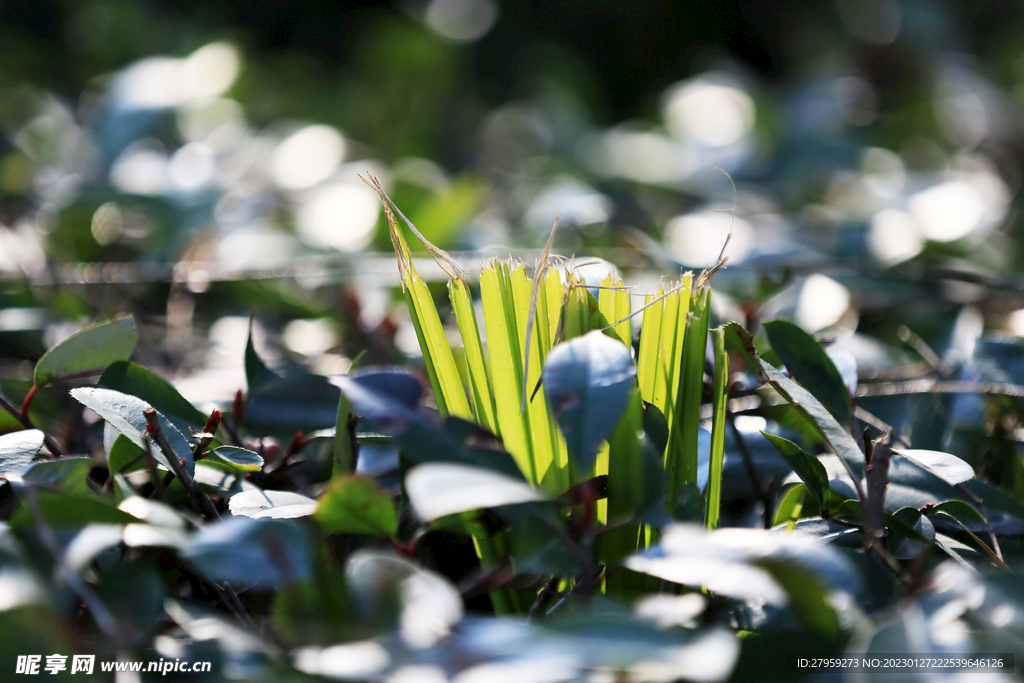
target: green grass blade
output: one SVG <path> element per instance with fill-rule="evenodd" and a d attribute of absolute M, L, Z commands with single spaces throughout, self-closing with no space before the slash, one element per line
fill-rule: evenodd
<path fill-rule="evenodd" d="M 652 305 L 643 312 L 638 359 L 638 383 L 642 400 L 648 403 L 653 403 L 659 365 L 659 348 L 664 305 L 662 301 Z M 650 304 L 654 296 L 649 294 L 645 299 L 645 305 Z M 660 290 L 658 295 L 664 293 Z"/>
<path fill-rule="evenodd" d="M 424 360 L 427 371 L 439 410 L 443 414 L 450 414 L 466 419 L 472 419 L 472 413 L 453 354 L 431 294 L 425 282 L 415 269 L 408 245 L 395 219 L 386 196 L 382 194 L 385 208 L 385 214 L 397 259 L 407 304 Z"/>
<path fill-rule="evenodd" d="M 669 460 L 667 468 L 670 482 L 669 505 L 674 506 L 676 496 L 683 485 L 697 482 L 698 440 L 705 356 L 710 310 L 710 289 L 705 287 L 697 290 L 692 297 L 691 311 L 686 317 L 686 331 L 682 349 L 682 365 L 676 402 L 676 418 L 678 424 L 670 424 L 670 432 L 678 432 L 678 449 Z"/>
<path fill-rule="evenodd" d="M 449 281 L 449 294 L 458 327 L 463 341 L 468 371 L 469 384 L 476 421 L 494 433 L 499 434 L 493 391 L 490 383 L 488 370 L 484 358 L 475 311 L 467 283 L 462 278 Z"/>
<path fill-rule="evenodd" d="M 526 334 L 529 327 L 532 338 L 529 347 L 530 359 L 523 358 L 524 372 L 529 372 L 525 385 L 532 389 L 540 379 L 543 370 L 545 341 L 550 349 L 550 339 L 546 340 L 548 328 L 547 319 L 542 324 L 528 325 L 532 282 L 526 275 L 526 268 L 520 264 L 509 271 L 509 281 L 513 305 L 517 320 L 520 349 L 526 350 Z M 538 392 L 526 406 L 533 450 L 533 459 L 537 480 L 559 493 L 569 486 L 559 489 L 562 483 L 561 472 L 555 464 L 555 456 L 558 449 L 559 431 L 548 408 L 546 397 L 543 392 Z M 546 310 L 546 293 L 543 297 Z M 540 286 L 544 285 L 542 278 Z"/>
<path fill-rule="evenodd" d="M 515 317 L 505 275 L 505 266 L 495 262 L 483 269 L 480 279 L 485 328 L 487 334 L 491 384 L 495 398 L 496 416 L 500 434 L 506 448 L 512 455 L 529 481 L 538 483 L 533 460 L 532 442 L 530 438 L 529 412 L 520 414 L 518 403 L 515 399 L 521 395 L 523 369 Z"/>
<path fill-rule="evenodd" d="M 563 341 L 568 340 L 587 333 L 590 329 L 590 302 L 593 298 L 575 275 L 572 279 L 572 284 L 581 286 L 573 286 L 569 292 L 566 315 L 566 321 Z"/>
<path fill-rule="evenodd" d="M 715 359 L 711 449 L 710 453 L 709 476 L 706 492 L 706 508 L 705 521 L 707 528 L 712 529 L 717 527 L 720 516 L 721 492 L 721 483 L 723 466 L 729 369 L 729 359 L 725 349 L 725 336 L 723 327 L 715 331 L 714 355 Z"/>
<path fill-rule="evenodd" d="M 410 261 L 407 265 L 406 288 L 405 294 L 420 345 L 427 363 L 427 368 L 439 410 L 444 414 L 450 414 L 466 419 L 473 419 L 472 413 L 453 353 L 428 287 Z"/>

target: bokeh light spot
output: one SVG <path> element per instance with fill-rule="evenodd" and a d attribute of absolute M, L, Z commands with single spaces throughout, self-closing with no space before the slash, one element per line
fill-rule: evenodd
<path fill-rule="evenodd" d="M 327 179 L 344 157 L 346 147 L 345 140 L 339 132 L 330 126 L 322 125 L 316 125 L 303 128 L 282 141 L 274 152 L 272 163 L 272 172 L 275 182 L 284 189 L 295 190 L 310 187 Z"/>
<path fill-rule="evenodd" d="M 296 226 L 301 239 L 311 246 L 333 248 L 342 251 L 356 251 L 366 246 L 372 237 L 380 211 L 380 201 L 376 194 L 368 188 L 349 183 L 336 183 L 320 189 L 297 208 L 296 215 Z"/>

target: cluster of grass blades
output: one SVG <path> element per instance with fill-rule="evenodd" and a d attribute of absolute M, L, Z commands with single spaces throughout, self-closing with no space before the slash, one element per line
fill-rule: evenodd
<path fill-rule="evenodd" d="M 609 569 L 656 541 L 656 532 L 644 522 L 653 512 L 672 514 L 680 503 L 680 491 L 690 501 L 702 497 L 698 485 L 698 441 L 709 329 L 711 272 L 684 275 L 634 308 L 621 278 L 611 273 L 597 286 L 585 283 L 572 261 L 550 254 L 558 222 L 557 218 L 531 278 L 524 263 L 495 260 L 483 266 L 479 281 L 486 345 L 482 341 L 467 273 L 446 253 L 428 242 L 393 203 L 373 176 L 364 180 L 380 195 L 396 255 L 404 293 L 439 412 L 473 421 L 498 436 L 529 482 L 556 497 L 572 492 L 580 498 L 593 532 L 594 552 L 599 562 Z M 559 401 L 557 388 L 541 387 L 549 357 L 556 348 L 594 332 L 622 345 L 629 368 L 628 393 L 610 425 L 596 390 L 590 405 L 574 394 L 570 402 Z M 704 517 L 709 528 L 717 525 L 724 433 L 728 369 L 722 334 L 716 330 L 711 462 Z M 428 287 L 416 270 L 407 241 L 396 217 L 400 217 L 449 277 L 448 292 L 464 355 L 461 369 Z M 500 537 L 488 535 L 470 520 L 469 528 L 484 566 L 504 553 Z M 616 590 L 641 591 L 649 577 L 623 571 L 608 573 L 604 586 Z M 492 591 L 496 611 L 517 611 L 513 591 Z M 632 354 L 631 318 L 643 313 L 638 353 Z M 608 430 L 595 444 L 587 440 L 603 426 Z"/>

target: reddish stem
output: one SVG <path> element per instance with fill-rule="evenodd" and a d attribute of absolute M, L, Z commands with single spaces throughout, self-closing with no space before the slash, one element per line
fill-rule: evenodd
<path fill-rule="evenodd" d="M 34 383 L 22 402 L 21 413 L 22 417 L 28 418 L 30 406 L 38 391 L 40 389 L 58 382 L 83 378 L 102 373 L 105 368 L 98 367 L 57 376 L 51 381 L 41 385 Z"/>
<path fill-rule="evenodd" d="M 21 409 L 21 414 L 22 418 L 29 419 L 29 410 L 32 402 L 40 387 L 38 384 L 33 383 L 33 384 L 23 401 Z"/>

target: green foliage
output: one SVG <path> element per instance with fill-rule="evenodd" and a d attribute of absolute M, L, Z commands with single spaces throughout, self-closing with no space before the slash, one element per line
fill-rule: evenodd
<path fill-rule="evenodd" d="M 128 360 L 138 341 L 138 335 L 134 328 L 134 321 L 130 316 L 114 321 L 96 324 L 86 328 L 62 341 L 50 349 L 40 358 L 35 367 L 33 378 L 36 385 L 41 386 L 51 383 L 67 375 L 99 374 L 112 363 Z"/>
<path fill-rule="evenodd" d="M 321 498 L 314 516 L 326 533 L 353 533 L 385 536 L 394 539 L 397 535 L 398 519 L 389 496 L 371 479 L 359 476 L 343 476 L 334 480 Z"/>
<path fill-rule="evenodd" d="M 843 383 L 842 377 L 820 343 L 796 324 L 787 320 L 770 320 L 763 324 L 772 348 L 788 369 L 792 378 L 799 382 L 823 404 L 841 425 L 850 424 L 853 414 L 849 392 Z"/>

